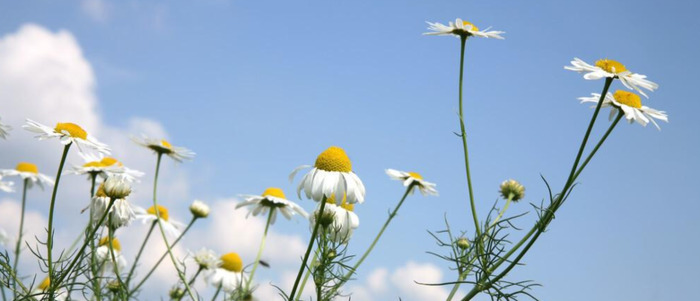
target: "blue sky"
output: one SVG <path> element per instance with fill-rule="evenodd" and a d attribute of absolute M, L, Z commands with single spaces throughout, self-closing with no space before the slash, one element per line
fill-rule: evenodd
<path fill-rule="evenodd" d="M 563 69 L 574 56 L 589 62 L 602 58 L 615 59 L 661 85 L 643 104 L 668 112 L 670 121 L 659 130 L 621 123 L 580 178 L 578 186 L 553 223 L 524 260 L 528 264 L 511 275 L 513 280 L 533 279 L 545 286 L 534 291 L 543 300 L 683 300 L 689 298 L 700 262 L 697 258 L 700 200 L 696 194 L 698 127 L 692 116 L 700 107 L 690 90 L 699 80 L 694 56 L 700 49 L 694 29 L 700 27 L 696 4 L 689 1 L 656 2 L 652 1 L 502 1 L 498 2 L 456 1 L 249 2 L 218 0 L 177 2 L 95 1 L 60 3 L 41 1 L 0 1 L 0 36 L 12 35 L 29 22 L 54 33 L 64 30 L 73 36 L 94 74 L 94 113 L 104 127 L 128 129 L 124 134 L 139 134 L 132 121 L 148 119 L 166 130 L 173 143 L 198 152 L 195 161 L 167 167 L 174 173 L 172 185 L 187 181 L 182 193 L 173 193 L 173 199 L 182 203 L 180 211 L 186 217 L 186 205 L 195 197 L 214 202 L 280 185 L 291 199 L 297 184 L 289 184 L 286 177 L 297 165 L 312 164 L 316 155 L 332 144 L 345 148 L 367 189 L 367 202 L 355 208 L 361 220 L 349 249 L 359 254 L 369 243 L 404 190 L 383 173 L 386 168 L 419 171 L 427 180 L 438 184 L 439 197 L 411 196 L 362 270 L 359 277 L 384 268 L 391 275 L 411 262 L 437 266 L 444 282 L 456 278 L 444 263 L 424 252 L 439 251 L 425 230 L 441 230 L 445 212 L 453 228 L 472 232 L 459 139 L 451 133 L 458 130 L 457 110 L 458 38 L 423 36 L 426 20 L 446 23 L 460 17 L 480 26 L 505 31 L 506 40 L 470 39 L 467 44 L 465 83 L 465 109 L 477 206 L 482 216 L 497 197 L 498 183 L 512 177 L 527 186 L 527 202 L 539 203 L 546 193 L 540 173 L 556 188 L 561 188 L 592 111 L 575 98 L 601 92 L 603 81 L 584 81 L 580 75 Z M 278 221 L 275 231 L 305 242 L 309 234 L 304 220 Z M 375 301 L 402 295 L 412 301 L 400 285 L 389 286 L 386 292 L 363 288 Z M 27 104 L 0 98 L 0 114 L 4 121 Z M 3 168 L 10 168 L 21 156 L 8 139 Z M 609 122 L 601 117 L 593 137 L 600 137 Z M 530 207 L 525 201 L 511 208 L 511 214 L 527 211 Z M 152 174 L 153 164 L 133 167 Z M 310 211 L 314 204 L 302 198 L 299 203 Z M 531 214 L 519 224 L 527 228 L 532 222 Z M 13 136 L 25 136 L 17 122 Z M 144 179 L 141 190 L 149 191 L 151 183 Z M 53 116 L 45 124 L 63 120 L 63 116 Z M 237 239 L 232 233 L 230 246 L 236 248 Z M 49 175 L 55 174 L 55 165 L 46 168 Z M 273 271 L 262 273 L 275 280 Z M 363 279 L 356 286 L 369 286 Z M 612 89 L 624 89 L 618 82 Z"/>

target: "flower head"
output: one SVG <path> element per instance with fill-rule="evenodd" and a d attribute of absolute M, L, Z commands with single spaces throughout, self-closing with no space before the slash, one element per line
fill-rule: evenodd
<path fill-rule="evenodd" d="M 308 218 L 308 213 L 295 203 L 291 201 L 287 200 L 281 188 L 271 187 L 265 190 L 261 195 L 245 195 L 245 201 L 236 205 L 236 209 L 246 206 L 253 206 L 253 209 L 248 213 L 257 216 L 258 214 L 267 215 L 268 210 L 272 210 L 271 225 L 276 219 L 276 214 L 279 210 L 285 218 L 290 219 L 293 215 L 297 213 L 305 218 Z"/>
<path fill-rule="evenodd" d="M 52 138 L 58 138 L 62 144 L 67 145 L 74 142 L 83 153 L 82 146 L 85 146 L 93 149 L 101 153 L 109 154 L 110 150 L 107 146 L 88 134 L 85 130 L 78 125 L 73 123 L 59 123 L 53 128 L 39 123 L 29 119 L 27 119 L 23 128 L 27 130 L 38 134 L 37 139 L 42 140 Z"/>
<path fill-rule="evenodd" d="M 468 239 L 464 237 L 460 237 L 456 242 L 456 244 L 460 249 L 464 250 L 468 248 L 470 244 Z"/>
<path fill-rule="evenodd" d="M 391 169 L 387 169 L 386 172 L 389 177 L 395 180 L 403 181 L 403 186 L 407 187 L 412 184 L 419 189 L 422 195 L 439 195 L 435 188 L 436 184 L 425 181 L 419 173 L 413 172 L 408 172 Z M 415 189 L 412 189 L 411 192 L 412 194 Z"/>
<path fill-rule="evenodd" d="M 347 203 L 344 197 L 340 205 L 336 205 L 335 195 L 333 196 L 326 201 L 327 203 L 324 208 L 324 213 L 319 213 L 320 205 L 310 217 L 310 229 L 313 233 L 317 218 L 323 227 L 327 228 L 327 234 L 332 241 L 342 243 L 347 243 L 349 240 L 353 232 L 359 225 L 359 217 L 353 212 L 355 204 Z"/>
<path fill-rule="evenodd" d="M 121 245 L 118 239 L 114 238 L 110 241 L 109 237 L 103 237 L 99 242 L 95 252 L 98 262 L 104 263 L 101 264 L 106 271 L 111 271 L 115 272 L 124 270 L 127 264 L 126 260 L 120 251 L 122 250 Z M 113 260 L 112 255 L 110 251 L 110 244 L 114 252 L 114 258 L 116 261 Z"/>
<path fill-rule="evenodd" d="M 114 203 L 109 210 L 108 215 L 103 224 L 116 229 L 130 224 L 130 223 L 135 217 L 134 211 L 131 205 L 125 197 L 120 199 L 113 199 Z M 92 199 L 90 204 L 91 220 L 96 225 L 105 213 L 105 211 L 109 208 L 110 198 L 105 191 L 105 183 L 101 183 L 95 195 Z"/>
<path fill-rule="evenodd" d="M 12 128 L 12 127 L 1 122 L 0 123 L 0 138 L 5 139 L 10 134 L 8 133 Z"/>
<path fill-rule="evenodd" d="M 646 97 L 649 97 L 639 88 L 643 88 L 652 92 L 658 88 L 658 84 L 647 80 L 645 75 L 634 73 L 628 70 L 624 65 L 617 61 L 607 59 L 603 59 L 596 61 L 595 65 L 591 65 L 578 58 L 574 58 L 570 66 L 563 67 L 568 70 L 584 73 L 584 79 L 591 80 L 595 80 L 603 78 L 618 78 L 627 88 L 635 90 Z"/>
<path fill-rule="evenodd" d="M 132 138 L 133 141 L 138 144 L 148 148 L 152 150 L 158 154 L 163 154 L 167 155 L 176 161 L 181 162 L 186 159 L 191 159 L 195 157 L 195 153 L 188 149 L 183 147 L 174 146 L 165 139 L 154 139 L 143 136 L 140 138 Z"/>
<path fill-rule="evenodd" d="M 218 267 L 222 264 L 222 260 L 211 250 L 206 248 L 202 248 L 193 255 L 195 262 L 202 268 L 210 270 L 210 269 L 214 269 Z"/>
<path fill-rule="evenodd" d="M 47 299 L 48 301 L 49 296 L 44 292 L 51 286 L 51 281 L 49 277 L 45 277 L 39 284 L 36 288 L 31 291 L 31 295 L 33 296 L 33 300 L 42 300 Z M 68 297 L 68 293 L 65 289 L 61 288 L 54 292 L 54 299 L 52 300 L 59 301 L 65 301 Z"/>
<path fill-rule="evenodd" d="M 238 289 L 241 285 L 243 277 L 242 275 L 243 265 L 241 258 L 237 253 L 228 253 L 220 256 L 221 263 L 219 267 L 212 270 L 207 270 L 205 277 L 206 282 L 215 287 L 221 287 L 224 292 L 231 293 Z"/>
<path fill-rule="evenodd" d="M 87 154 L 80 153 L 85 163 L 81 165 L 74 165 L 73 168 L 68 172 L 78 175 L 98 175 L 105 179 L 111 176 L 118 175 L 130 182 L 136 182 L 138 177 L 142 177 L 145 173 L 125 167 L 120 161 L 112 157 L 107 157 L 101 154 L 98 156 Z"/>
<path fill-rule="evenodd" d="M 189 208 L 194 217 L 199 218 L 205 218 L 209 215 L 210 211 L 210 210 L 209 206 L 205 203 L 201 201 L 197 200 L 195 200 L 190 206 Z"/>
<path fill-rule="evenodd" d="M 33 184 L 37 184 L 40 188 L 44 189 L 44 185 L 53 185 L 54 181 L 49 177 L 43 174 L 39 173 L 38 167 L 35 164 L 27 162 L 19 162 L 15 169 L 4 169 L 0 170 L 0 178 L 3 176 L 20 176 L 23 180 L 27 180 L 28 188 L 32 188 Z"/>
<path fill-rule="evenodd" d="M 611 107 L 610 118 L 611 119 L 621 110 L 624 114 L 626 119 L 631 123 L 636 122 L 645 127 L 651 121 L 660 131 L 660 128 L 654 119 L 656 119 L 668 122 L 668 117 L 666 112 L 653 109 L 642 105 L 641 98 L 637 95 L 631 92 L 621 90 L 617 90 L 614 94 L 608 93 L 603 100 L 601 107 Z M 601 95 L 593 92 L 591 97 L 582 97 L 578 99 L 583 103 L 589 102 L 598 103 Z"/>
<path fill-rule="evenodd" d="M 160 216 L 160 221 L 165 231 L 170 237 L 174 238 L 178 237 L 182 232 L 178 229 L 186 226 L 180 222 L 171 219 L 167 208 L 158 204 L 157 207 L 152 206 L 147 209 L 136 207 L 135 212 L 136 219 L 140 220 L 145 224 L 152 223 L 158 220 L 158 216 Z"/>
<path fill-rule="evenodd" d="M 515 202 L 519 201 L 524 197 L 525 187 L 518 182 L 512 179 L 510 179 L 501 183 L 499 191 L 502 197 L 506 199 L 510 199 Z"/>
<path fill-rule="evenodd" d="M 348 203 L 360 203 L 364 202 L 365 192 L 365 188 L 362 182 L 359 178 L 352 170 L 352 163 L 343 149 L 332 145 L 318 156 L 313 167 L 302 179 L 297 189 L 298 196 L 301 197 L 300 193 L 303 188 L 306 197 L 317 201 L 321 201 L 325 198 L 327 199 L 334 195 L 346 195 Z M 290 176 L 290 181 L 292 181 L 297 172 L 310 166 L 306 165 L 299 167 L 292 172 Z"/>
<path fill-rule="evenodd" d="M 106 196 L 116 199 L 122 199 L 127 197 L 131 192 L 131 187 L 128 181 L 122 176 L 115 176 L 110 177 L 105 180 L 103 188 Z"/>
<path fill-rule="evenodd" d="M 478 27 L 467 21 L 457 18 L 454 23 L 450 21 L 447 25 L 436 23 L 427 22 L 429 25 L 428 29 L 432 31 L 424 34 L 427 35 L 453 35 L 457 37 L 463 37 L 467 38 L 473 36 L 488 38 L 505 39 L 500 35 L 506 33 L 502 31 L 489 31 L 490 27 L 482 31 L 480 31 Z"/>

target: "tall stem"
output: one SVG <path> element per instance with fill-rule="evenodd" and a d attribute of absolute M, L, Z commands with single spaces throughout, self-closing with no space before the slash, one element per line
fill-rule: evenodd
<path fill-rule="evenodd" d="M 295 294 L 303 273 L 306 267 L 307 262 L 311 251 L 313 247 L 320 225 L 320 220 L 324 212 L 325 207 L 326 203 L 326 198 L 324 194 L 318 212 L 318 216 L 316 216 L 316 222 L 304 257 L 297 276 L 291 292 L 289 295 L 292 299 Z"/>
<path fill-rule="evenodd" d="M 131 280 L 136 267 L 139 260 L 145 248 L 145 246 L 155 227 L 156 223 L 155 220 L 151 225 L 143 242 L 142 243 L 140 248 L 134 261 L 129 273 L 128 274 L 126 282 L 127 288 Z"/>
<path fill-rule="evenodd" d="M 308 269 L 304 274 L 304 275 L 303 279 L 301 283 L 295 299 L 292 300 L 297 300 L 301 299 L 301 296 L 304 290 L 309 277 L 311 273 L 311 269 Z M 315 252 L 311 262 L 309 265 L 313 267 L 315 264 L 317 260 L 318 256 L 318 247 L 316 252 Z"/>
<path fill-rule="evenodd" d="M 271 223 L 275 208 L 271 206 L 264 231 L 259 248 L 254 264 L 247 282 L 245 291 L 248 292 L 250 288 L 254 276 L 260 260 L 265 243 L 269 227 Z"/>
<path fill-rule="evenodd" d="M 52 254 L 53 240 L 53 220 L 55 203 L 57 192 L 59 185 L 60 179 L 67 155 L 71 145 L 72 145 L 72 141 L 71 143 L 65 145 L 57 173 L 55 183 L 53 189 L 50 205 L 49 211 L 48 230 L 47 247 L 48 267 L 48 274 L 50 279 L 54 278 L 53 277 L 53 258 Z M 52 299 L 54 298 L 54 290 L 57 286 L 50 285 L 48 290 L 49 298 Z"/>
<path fill-rule="evenodd" d="M 13 265 L 13 269 L 16 273 L 17 271 L 21 248 L 23 232 L 24 222 L 26 203 L 26 195 L 28 187 L 28 183 L 29 179 L 27 177 L 23 182 L 23 188 L 22 201 L 20 221 L 18 237 L 15 250 L 15 256 Z M 13 282 L 13 295 L 16 299 L 16 291 L 17 291 L 15 282 Z"/>
<path fill-rule="evenodd" d="M 108 234 L 108 248 L 112 261 L 113 266 L 113 270 L 121 289 L 126 290 L 127 289 L 120 275 L 119 267 L 114 250 L 113 242 L 115 238 L 114 237 L 114 229 L 109 225 Z M 108 224 L 111 225 L 112 216 L 110 214 Z M 122 296 L 126 295 L 121 294 Z"/>

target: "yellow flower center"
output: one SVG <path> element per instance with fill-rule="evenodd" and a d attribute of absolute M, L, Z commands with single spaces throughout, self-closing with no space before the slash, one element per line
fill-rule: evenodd
<path fill-rule="evenodd" d="M 24 172 L 28 172 L 36 174 L 38 173 L 38 169 L 36 165 L 31 163 L 25 162 L 21 162 L 17 164 L 16 169 L 17 171 Z"/>
<path fill-rule="evenodd" d="M 421 180 L 424 178 L 418 173 L 416 172 L 408 172 L 409 176 L 410 176 L 416 179 Z"/>
<path fill-rule="evenodd" d="M 617 90 L 613 95 L 616 101 L 619 103 L 638 109 L 642 107 L 642 105 L 640 96 L 639 96 L 634 93 L 626 91 L 621 90 Z"/>
<path fill-rule="evenodd" d="M 619 62 L 617 61 L 606 59 L 603 59 L 596 61 L 595 65 L 606 71 L 610 73 L 619 73 L 623 72 L 627 70 L 625 66 Z"/>
<path fill-rule="evenodd" d="M 86 163 L 82 166 L 85 167 L 102 167 L 106 166 L 102 163 L 97 161 L 93 161 Z"/>
<path fill-rule="evenodd" d="M 96 193 L 95 194 L 96 197 L 107 197 L 104 187 L 104 183 L 101 183 L 98 188 Z"/>
<path fill-rule="evenodd" d="M 105 166 L 111 166 L 117 164 L 117 166 L 122 166 L 123 164 L 116 159 L 112 157 L 105 157 L 99 162 Z"/>
<path fill-rule="evenodd" d="M 157 209 L 159 217 L 165 221 L 168 221 L 169 219 L 169 214 L 167 208 L 163 206 L 159 205 L 157 205 Z M 151 214 L 152 215 L 157 216 L 156 214 L 156 210 L 152 205 L 151 207 L 147 209 L 147 213 Z"/>
<path fill-rule="evenodd" d="M 279 198 L 286 199 L 286 198 L 283 192 L 280 188 L 273 187 L 269 187 L 271 188 L 267 188 L 263 193 L 262 196 L 270 196 Z"/>
<path fill-rule="evenodd" d="M 51 282 L 49 277 L 47 277 L 39 284 L 38 289 L 44 291 L 49 288 Z"/>
<path fill-rule="evenodd" d="M 121 251 L 121 246 L 119 241 L 117 238 L 113 238 L 111 242 L 112 248 L 116 251 Z M 103 237 L 99 242 L 98 246 L 106 246 L 109 239 L 109 237 Z"/>
<path fill-rule="evenodd" d="M 347 200 L 346 195 L 344 195 L 341 203 L 340 207 L 348 211 L 354 211 L 354 204 L 347 203 Z M 333 204 L 335 205 L 336 203 L 335 195 L 330 196 L 332 197 L 327 198 L 326 203 Z"/>
<path fill-rule="evenodd" d="M 161 139 L 161 145 L 166 148 L 171 149 L 172 147 L 172 146 L 169 142 L 164 139 Z"/>
<path fill-rule="evenodd" d="M 352 165 L 350 160 L 343 149 L 335 146 L 331 146 L 320 154 L 317 158 L 315 163 L 315 167 L 319 169 L 327 171 L 346 172 L 352 172 Z"/>
<path fill-rule="evenodd" d="M 231 252 L 233 253 L 228 253 L 221 256 L 222 265 L 220 266 L 224 269 L 228 271 L 235 272 L 241 272 L 243 268 L 243 264 L 241 259 L 239 255 L 236 253 Z"/>
<path fill-rule="evenodd" d="M 471 31 L 479 31 L 479 28 L 472 23 L 467 21 L 463 21 L 463 25 L 466 26 L 471 25 L 472 27 L 471 26 Z"/>
<path fill-rule="evenodd" d="M 63 133 L 64 131 L 69 133 L 70 136 L 74 138 L 80 138 L 84 140 L 88 139 L 87 138 L 87 132 L 84 130 L 79 126 L 73 123 L 57 123 L 56 127 L 54 129 L 56 133 Z"/>

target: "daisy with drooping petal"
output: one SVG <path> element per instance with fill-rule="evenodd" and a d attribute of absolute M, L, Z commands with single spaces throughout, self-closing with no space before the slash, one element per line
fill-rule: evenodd
<path fill-rule="evenodd" d="M 40 134 L 35 137 L 41 140 L 52 138 L 58 138 L 63 145 L 67 145 L 74 142 L 77 145 L 81 152 L 83 152 L 81 146 L 86 146 L 104 154 L 109 154 L 110 150 L 107 146 L 88 134 L 85 130 L 76 124 L 72 123 L 57 123 L 56 127 L 52 128 L 29 119 L 27 119 L 26 124 L 22 126 L 25 130 Z"/>
<path fill-rule="evenodd" d="M 10 134 L 8 133 L 12 128 L 12 127 L 1 122 L 0 123 L 0 138 L 5 139 Z"/>
<path fill-rule="evenodd" d="M 9 181 L 2 181 L 2 174 L 0 174 L 0 191 L 8 192 L 14 192 L 14 187 L 13 189 L 14 183 L 15 182 Z"/>
<path fill-rule="evenodd" d="M 98 262 L 102 265 L 103 272 L 107 271 L 108 272 L 123 271 L 127 264 L 126 260 L 121 253 L 121 246 L 119 241 L 116 237 L 111 240 L 111 246 L 114 251 L 114 259 L 116 259 L 116 264 L 110 252 L 110 248 L 108 244 L 109 237 L 103 237 L 99 242 L 98 246 L 95 251 Z"/>
<path fill-rule="evenodd" d="M 135 217 L 134 209 L 125 197 L 115 199 L 113 204 L 109 211 L 109 212 L 102 225 L 108 226 L 114 228 L 114 229 L 129 225 Z M 97 224 L 105 213 L 109 205 L 110 198 L 105 191 L 105 183 L 101 183 L 98 189 L 91 201 L 90 207 L 91 219 L 94 224 Z"/>
<path fill-rule="evenodd" d="M 162 224 L 165 231 L 171 238 L 177 238 L 182 232 L 178 229 L 184 227 L 184 224 L 170 219 L 169 212 L 167 208 L 161 205 L 157 205 L 157 213 L 160 217 L 161 224 Z M 145 224 L 149 224 L 154 222 L 159 219 L 156 214 L 156 208 L 152 206 L 147 209 L 144 209 L 140 207 L 136 207 L 135 212 L 135 218 L 141 220 Z"/>
<path fill-rule="evenodd" d="M 145 173 L 125 167 L 120 161 L 112 157 L 107 157 L 101 154 L 98 156 L 80 153 L 85 163 L 81 165 L 74 165 L 70 173 L 78 175 L 98 175 L 105 179 L 110 176 L 115 175 L 123 175 L 125 179 L 131 182 L 138 182 L 137 177 L 142 177 Z"/>
<path fill-rule="evenodd" d="M 624 65 L 617 61 L 607 59 L 603 59 L 596 61 L 595 65 L 591 65 L 578 58 L 574 58 L 571 62 L 572 66 L 565 66 L 564 68 L 568 70 L 584 73 L 584 79 L 591 80 L 595 80 L 603 78 L 618 78 L 627 88 L 635 90 L 646 97 L 649 97 L 639 88 L 643 88 L 652 92 L 658 88 L 658 84 L 647 80 L 645 75 L 634 73 L 628 70 Z"/>
<path fill-rule="evenodd" d="M 35 164 L 27 162 L 21 162 L 17 164 L 16 169 L 4 169 L 0 170 L 0 176 L 20 176 L 24 180 L 28 180 L 27 183 L 29 189 L 35 184 L 36 184 L 43 189 L 45 185 L 53 185 L 54 181 L 49 177 L 45 175 L 38 172 L 38 168 Z"/>
<path fill-rule="evenodd" d="M 327 199 L 334 195 L 346 195 L 348 203 L 352 204 L 364 202 L 365 192 L 365 188 L 361 180 L 352 170 L 352 163 L 343 149 L 335 146 L 331 146 L 320 154 L 317 158 L 313 167 L 302 179 L 297 189 L 298 196 L 301 197 L 300 193 L 303 188 L 306 198 L 310 198 L 316 201 L 322 201 L 324 197 Z M 292 172 L 289 178 L 292 181 L 297 172 L 312 166 L 305 165 L 299 167 Z"/>
<path fill-rule="evenodd" d="M 222 264 L 222 260 L 216 255 L 214 251 L 206 248 L 203 248 L 191 255 L 194 260 L 199 266 L 201 268 L 205 269 L 212 270 L 218 267 Z"/>
<path fill-rule="evenodd" d="M 195 157 L 195 153 L 188 149 L 183 147 L 174 146 L 170 144 L 167 140 L 163 139 L 154 139 L 143 136 L 140 138 L 131 138 L 134 142 L 140 145 L 148 148 L 152 150 L 158 154 L 164 154 L 169 156 L 176 161 L 181 162 L 186 159 L 191 159 Z"/>
<path fill-rule="evenodd" d="M 321 225 L 327 227 L 327 234 L 332 241 L 339 243 L 347 243 L 349 240 L 354 230 L 359 227 L 359 217 L 354 212 L 354 204 L 347 203 L 344 197 L 340 205 L 336 205 L 336 201 L 334 195 L 330 198 L 328 198 L 323 214 L 319 214 L 319 207 L 310 217 L 310 229 L 312 232 L 316 224 L 317 216 L 319 216 Z"/>
<path fill-rule="evenodd" d="M 404 186 L 407 187 L 412 184 L 415 184 L 414 188 L 417 187 L 422 195 L 433 195 L 437 196 L 439 194 L 435 188 L 436 184 L 425 181 L 419 173 L 413 172 L 407 172 L 391 169 L 387 169 L 386 172 L 389 177 L 396 180 L 402 181 Z M 411 189 L 412 194 L 415 189 Z"/>
<path fill-rule="evenodd" d="M 221 262 L 220 266 L 206 271 L 205 277 L 205 281 L 212 286 L 217 288 L 221 287 L 222 290 L 227 293 L 232 293 L 241 287 L 243 277 L 242 273 L 243 265 L 241 258 L 237 253 L 228 253 L 220 256 Z"/>
<path fill-rule="evenodd" d="M 295 203 L 286 199 L 284 193 L 280 188 L 270 187 L 265 190 L 262 195 L 244 195 L 245 201 L 236 205 L 236 209 L 246 206 L 255 206 L 248 214 L 249 215 L 257 216 L 259 214 L 266 215 L 269 210 L 274 210 L 271 219 L 271 224 L 274 224 L 276 217 L 276 211 L 280 211 L 285 218 L 290 219 L 293 215 L 297 213 L 305 218 L 308 218 L 308 213 Z"/>
<path fill-rule="evenodd" d="M 668 118 L 666 112 L 653 109 L 642 105 L 641 98 L 637 95 L 631 92 L 621 90 L 617 90 L 614 94 L 608 93 L 603 101 L 602 107 L 611 107 L 610 119 L 613 119 L 620 109 L 624 114 L 625 118 L 631 123 L 636 122 L 645 127 L 651 121 L 660 131 L 660 126 L 653 120 L 656 119 L 668 122 Z M 592 97 L 582 97 L 578 99 L 583 103 L 589 102 L 598 103 L 601 95 L 596 93 L 592 93 Z"/>
<path fill-rule="evenodd" d="M 423 33 L 426 35 L 453 35 L 457 37 L 467 37 L 474 36 L 488 38 L 505 39 L 500 35 L 506 33 L 502 31 L 489 31 L 490 27 L 482 31 L 480 31 L 478 27 L 467 21 L 457 18 L 454 23 L 450 21 L 447 25 L 435 22 L 436 23 L 427 22 L 429 25 L 428 29 L 433 32 Z"/>
<path fill-rule="evenodd" d="M 51 283 L 50 278 L 46 277 L 36 288 L 31 291 L 32 300 L 49 300 L 49 294 L 45 292 L 49 287 Z M 52 300 L 59 301 L 63 301 L 67 300 L 68 296 L 68 292 L 64 288 L 60 288 L 54 292 L 54 299 Z"/>

